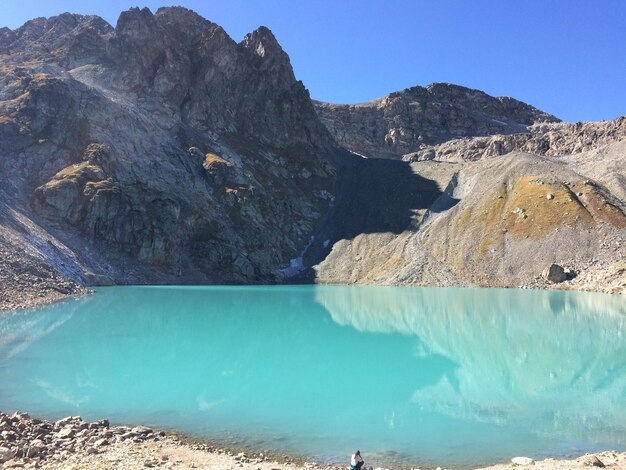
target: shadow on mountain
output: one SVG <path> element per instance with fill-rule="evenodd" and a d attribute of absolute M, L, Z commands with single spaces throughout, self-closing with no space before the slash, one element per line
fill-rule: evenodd
<path fill-rule="evenodd" d="M 306 266 L 312 266 L 323 260 L 330 252 L 334 243 L 340 240 L 350 240 L 361 234 L 384 233 L 400 234 L 405 231 L 417 228 L 418 220 L 428 212 L 442 212 L 454 206 L 459 201 L 440 189 L 435 181 L 425 178 L 413 172 L 410 163 L 397 160 L 370 158 L 363 158 L 351 153 L 345 152 L 340 155 L 341 160 L 337 186 L 335 192 L 336 198 L 332 209 L 324 225 L 304 254 L 303 261 Z M 311 282 L 316 274 L 310 268 L 299 281 L 304 282 Z"/>

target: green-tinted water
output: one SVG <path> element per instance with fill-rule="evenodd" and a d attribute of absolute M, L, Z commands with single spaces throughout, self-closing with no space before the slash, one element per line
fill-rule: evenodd
<path fill-rule="evenodd" d="M 0 410 L 25 410 L 34 415 L 53 418 L 78 414 L 89 420 L 107 417 L 118 423 L 140 423 L 218 439 L 236 438 L 253 447 L 303 453 L 315 459 L 344 463 L 354 449 L 361 448 L 369 464 L 388 465 L 399 462 L 452 466 L 494 462 L 522 454 L 536 457 L 566 455 L 599 448 L 623 448 L 626 444 L 626 300 L 621 297 L 581 293 L 508 290 L 317 286 L 280 287 L 120 287 L 99 289 L 98 294 L 34 311 L 0 315 Z"/>

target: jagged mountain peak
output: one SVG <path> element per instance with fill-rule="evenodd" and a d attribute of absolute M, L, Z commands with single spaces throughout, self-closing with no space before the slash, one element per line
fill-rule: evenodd
<path fill-rule="evenodd" d="M 181 6 L 170 6 L 168 7 L 161 7 L 156 11 L 155 16 L 164 22 L 167 23 L 178 25 L 191 29 L 192 28 L 206 28 L 216 25 L 192 10 Z"/>
<path fill-rule="evenodd" d="M 289 57 L 283 49 L 270 29 L 265 26 L 261 26 L 254 31 L 246 35 L 239 45 L 251 52 L 257 59 L 256 65 L 259 69 L 276 74 L 279 80 L 294 81 L 293 71 Z"/>
<path fill-rule="evenodd" d="M 526 132 L 528 126 L 540 122 L 560 122 L 558 118 L 520 101 L 507 97 L 493 97 L 483 91 L 449 83 L 433 83 L 425 87 L 417 86 L 394 92 L 372 101 L 353 105 L 341 105 L 319 102 L 314 102 L 318 115 L 339 143 L 350 150 L 370 156 L 394 158 L 420 150 L 422 146 L 436 144 L 455 138 Z"/>
<path fill-rule="evenodd" d="M 155 36 L 166 34 L 174 34 L 180 37 L 184 35 L 189 37 L 201 35 L 204 31 L 217 25 L 204 18 L 194 11 L 184 7 L 176 6 L 170 7 L 161 7 L 154 14 L 148 7 L 140 8 L 135 7 L 121 13 L 116 24 L 116 33 L 121 34 L 127 33 L 136 30 Z"/>
<path fill-rule="evenodd" d="M 152 21 L 154 16 L 150 9 L 146 7 L 142 8 L 137 7 L 133 7 L 120 13 L 115 28 L 117 33 L 124 30 L 148 23 Z"/>
<path fill-rule="evenodd" d="M 44 17 L 39 17 L 28 21 L 18 28 L 14 30 L 15 40 L 30 41 L 48 40 L 48 41 L 57 39 L 84 25 L 89 24 L 100 29 L 104 33 L 108 32 L 112 30 L 112 26 L 100 17 L 96 15 L 84 15 L 65 12 L 58 15 L 46 18 Z M 0 30 L 8 34 L 9 28 L 3 28 Z"/>
<path fill-rule="evenodd" d="M 0 77 L 0 146 L 8 148 L 0 162 L 0 176 L 13 182 L 29 213 L 48 227 L 76 232 L 78 245 L 90 239 L 102 244 L 102 254 L 115 278 L 128 263 L 146 263 L 163 276 L 182 275 L 193 281 L 273 279 L 276 272 L 298 256 L 331 205 L 334 168 L 330 160 L 337 150 L 333 139 L 317 117 L 305 87 L 295 79 L 289 59 L 267 27 L 251 33 L 238 45 L 221 27 L 184 8 L 169 7 L 156 10 L 134 8 L 121 13 L 115 26 L 99 31 L 81 16 L 34 20 L 25 28 L 33 39 L 54 30 L 58 39 L 45 45 L 34 40 L 0 57 L 5 76 Z M 98 260 L 85 260 L 93 271 L 99 272 Z M 2 30 L 2 37 L 12 40 L 12 31 Z M 0 206 L 5 198 L 0 187 Z"/>
<path fill-rule="evenodd" d="M 0 48 L 3 48 L 7 46 L 11 43 L 16 39 L 16 35 L 14 31 L 7 27 L 4 27 L 0 28 Z"/>
<path fill-rule="evenodd" d="M 260 57 L 265 57 L 275 53 L 280 53 L 284 54 L 284 52 L 271 30 L 265 26 L 261 26 L 245 36 L 241 44 L 248 49 L 252 50 Z"/>
<path fill-rule="evenodd" d="M 55 61 L 67 67 L 72 67 L 86 62 L 90 62 L 104 50 L 105 40 L 113 31 L 113 27 L 100 17 L 93 15 L 83 15 L 66 13 L 46 18 L 40 17 L 29 21 L 13 31 L 8 28 L 1 28 L 0 33 L 0 51 L 5 55 L 4 60 L 10 62 L 22 62 L 30 60 L 41 61 Z"/>

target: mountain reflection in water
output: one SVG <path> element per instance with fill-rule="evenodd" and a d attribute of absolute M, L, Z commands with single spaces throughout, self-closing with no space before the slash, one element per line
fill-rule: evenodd
<path fill-rule="evenodd" d="M 444 375 L 436 384 L 416 389 L 411 400 L 424 409 L 460 419 L 515 425 L 520 422 L 531 426 L 539 433 L 598 440 L 611 440 L 624 431 L 623 424 L 613 428 L 612 423 L 626 423 L 626 325 L 626 302 L 619 296 L 567 292 L 494 289 L 423 289 L 383 287 L 351 287 L 332 289 L 321 287 L 316 290 L 316 300 L 326 308 L 335 322 L 365 332 L 408 335 L 415 338 L 415 355 L 421 357 L 442 356 L 456 365 L 453 373 Z"/>
<path fill-rule="evenodd" d="M 53 418 L 79 414 L 88 419 L 110 418 L 113 422 L 143 424 L 216 439 L 234 438 L 251 447 L 301 453 L 319 460 L 341 463 L 355 448 L 367 449 L 368 463 L 390 467 L 399 463 L 450 467 L 491 463 L 519 454 L 559 456 L 570 452 L 624 447 L 626 438 L 626 346 L 623 338 L 626 304 L 622 297 L 595 294 L 508 290 L 327 286 L 173 287 L 119 287 L 98 289 L 98 294 L 36 310 L 0 316 L 0 410 L 27 410 L 33 415 Z"/>

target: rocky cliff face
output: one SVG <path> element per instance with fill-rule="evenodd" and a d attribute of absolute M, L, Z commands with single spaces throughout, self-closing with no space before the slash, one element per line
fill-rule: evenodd
<path fill-rule="evenodd" d="M 511 98 L 494 98 L 476 90 L 443 84 L 408 89 L 366 104 L 350 106 L 313 103 L 302 83 L 296 80 L 288 57 L 268 28 L 259 28 L 237 44 L 218 26 L 183 8 L 164 8 L 155 13 L 135 8 L 121 14 L 115 29 L 97 17 L 64 14 L 53 18 L 32 20 L 16 30 L 0 29 L 0 276 L 16 288 L 0 290 L 0 306 L 14 306 L 10 292 L 24 292 L 24 282 L 41 286 L 33 297 L 82 292 L 76 284 L 60 280 L 59 276 L 87 285 L 114 283 L 252 283 L 291 280 L 344 283 L 510 286 L 547 286 L 540 273 L 553 262 L 570 269 L 575 278 L 564 283 L 571 287 L 620 291 L 626 288 L 626 119 L 597 123 L 562 124 L 552 116 Z"/>
<path fill-rule="evenodd" d="M 524 132 L 528 126 L 537 122 L 558 122 L 557 118 L 510 97 L 492 97 L 481 91 L 444 83 L 436 83 L 425 87 L 415 87 L 396 92 L 370 102 L 353 105 L 339 105 L 315 101 L 315 107 L 321 119 L 340 145 L 352 151 L 374 158 L 399 158 L 404 154 L 417 151 L 423 146 L 441 143 L 455 138 Z"/>
<path fill-rule="evenodd" d="M 626 140 L 626 117 L 622 117 L 615 120 L 602 122 L 554 123 L 543 123 L 529 126 L 525 132 L 507 135 L 495 135 L 483 137 L 455 139 L 436 145 L 420 145 L 418 151 L 405 154 L 402 159 L 409 162 L 429 160 L 446 161 L 473 161 L 507 154 L 514 151 L 520 151 L 538 155 L 556 157 L 581 153 L 606 145 Z"/>
<path fill-rule="evenodd" d="M 275 280 L 281 269 L 300 253 L 328 209 L 333 182 L 335 142 L 318 120 L 305 87 L 295 79 L 288 57 L 267 28 L 259 28 L 237 44 L 218 26 L 183 8 L 164 8 L 156 11 L 133 9 L 121 15 L 115 30 L 98 18 L 66 14 L 55 18 L 34 20 L 15 31 L 4 31 L 1 37 L 0 144 L 4 150 L 0 164 L 1 177 L 10 184 L 3 195 L 10 205 L 79 255 L 79 280 L 90 282 L 254 282 Z"/>
<path fill-rule="evenodd" d="M 408 200 L 402 213 L 397 213 L 395 219 L 405 221 L 403 230 L 385 229 L 356 233 L 327 230 L 329 248 L 313 261 L 315 277 L 319 282 L 355 282 L 381 284 L 403 284 L 555 287 L 542 277 L 542 271 L 553 263 L 570 269 L 573 278 L 556 287 L 626 292 L 626 118 L 620 118 L 614 121 L 579 124 L 555 124 L 535 127 L 530 134 L 454 140 L 434 147 L 435 159 L 423 161 L 368 160 L 378 162 L 377 175 L 379 185 L 352 183 L 359 196 L 348 199 L 339 196 L 338 209 L 344 204 L 352 211 L 351 201 L 379 201 L 418 187 L 421 197 Z M 502 152 L 485 152 L 485 142 L 519 143 Z M 405 163 L 404 178 L 399 178 L 388 168 Z M 336 229 L 344 218 L 340 216 L 337 222 L 328 224 Z"/>

